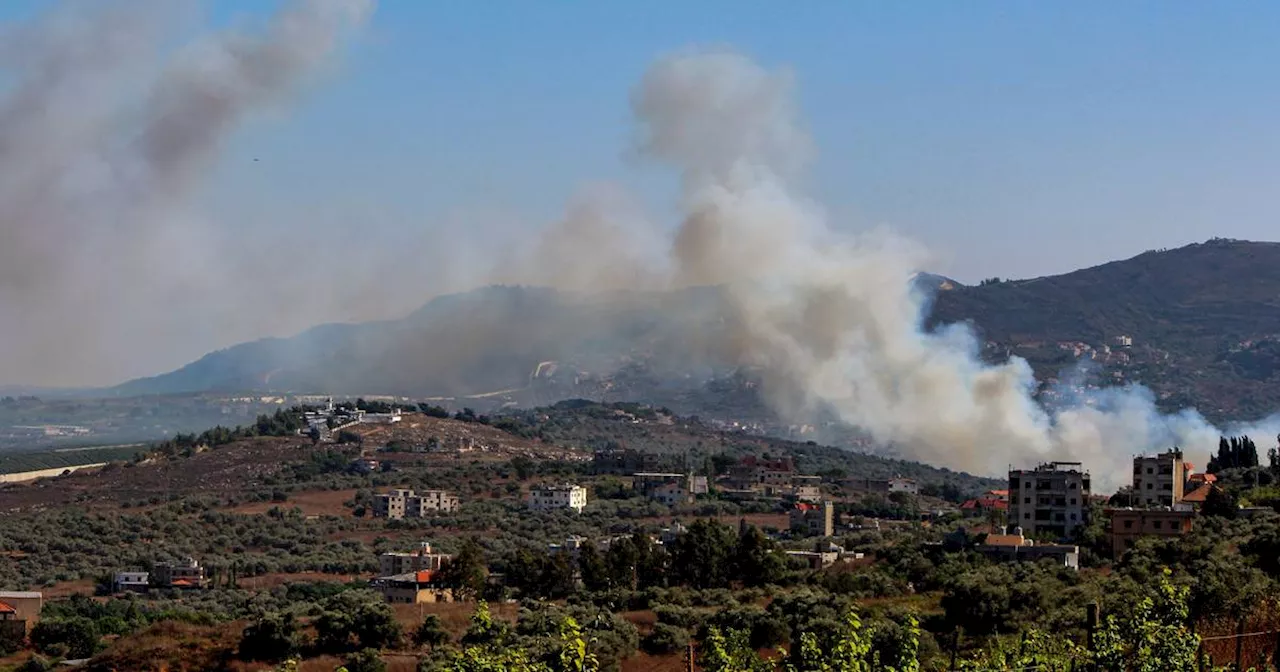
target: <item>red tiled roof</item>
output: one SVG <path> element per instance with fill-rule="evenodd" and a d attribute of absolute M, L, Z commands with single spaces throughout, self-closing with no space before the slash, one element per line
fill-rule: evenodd
<path fill-rule="evenodd" d="M 16 608 L 5 602 L 0 601 L 0 613 L 11 613 L 16 614 L 17 611 Z"/>
<path fill-rule="evenodd" d="M 807 503 L 803 502 L 799 502 L 795 504 L 795 509 L 801 511 L 816 511 L 819 507 L 815 504 Z"/>
<path fill-rule="evenodd" d="M 171 582 L 171 585 L 174 586 L 186 587 L 194 585 L 192 582 L 186 579 L 176 579 Z"/>
<path fill-rule="evenodd" d="M 1183 501 L 1191 503 L 1204 503 L 1210 491 L 1215 487 L 1210 483 L 1206 483 L 1189 493 L 1188 493 L 1183 497 Z"/>
<path fill-rule="evenodd" d="M 1206 473 L 1202 474 L 1196 473 L 1198 474 L 1193 474 L 1187 479 L 1191 482 L 1202 483 L 1213 483 L 1217 481 L 1217 476 L 1214 474 L 1210 474 Z"/>
<path fill-rule="evenodd" d="M 968 500 L 961 505 L 960 509 L 990 509 L 1007 510 L 1009 505 L 1007 501 L 991 497 L 983 497 L 981 498 Z"/>

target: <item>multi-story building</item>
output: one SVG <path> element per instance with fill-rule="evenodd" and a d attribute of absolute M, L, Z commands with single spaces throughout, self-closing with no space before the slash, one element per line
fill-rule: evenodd
<path fill-rule="evenodd" d="M 815 503 L 797 502 L 789 513 L 789 527 L 791 532 L 806 536 L 814 536 L 831 537 L 834 533 L 834 506 L 832 502 Z"/>
<path fill-rule="evenodd" d="M 1168 507 L 1174 506 L 1182 500 L 1187 476 L 1182 450 L 1176 448 L 1153 456 L 1136 456 L 1133 461 L 1133 488 L 1134 504 L 1149 507 L 1163 506 Z"/>
<path fill-rule="evenodd" d="M 413 552 L 386 552 L 379 555 L 379 576 L 389 576 L 421 571 L 440 571 L 452 556 L 447 554 L 435 553 L 429 543 L 423 542 L 418 550 Z"/>
<path fill-rule="evenodd" d="M 593 455 L 592 467 L 595 474 L 632 474 L 638 472 L 680 471 L 685 468 L 685 456 L 677 454 L 644 452 L 628 449 L 597 450 Z"/>
<path fill-rule="evenodd" d="M 585 508 L 587 501 L 587 488 L 571 484 L 561 484 L 559 485 L 542 485 L 531 488 L 526 500 L 527 507 L 532 510 L 551 510 L 568 508 L 580 512 Z"/>
<path fill-rule="evenodd" d="M 379 577 L 373 581 L 373 585 L 384 597 L 387 602 L 395 604 L 409 604 L 447 602 L 453 601 L 453 594 L 451 589 L 441 586 L 436 573 L 428 569 L 396 575 Z"/>
<path fill-rule="evenodd" d="M 1030 470 L 1010 470 L 1009 475 L 1009 525 L 1020 527 L 1028 536 L 1049 535 L 1061 538 L 1070 536 L 1077 528 L 1087 522 L 1088 502 L 1090 495 L 1090 477 L 1079 462 L 1051 462 Z"/>
<path fill-rule="evenodd" d="M 1191 531 L 1193 522 L 1196 515 L 1194 511 L 1162 509 L 1144 509 L 1125 508 L 1121 509 L 1108 509 L 1107 513 L 1110 520 L 1108 531 L 1114 557 L 1119 558 L 1140 538 L 1146 536 L 1179 536 Z"/>
<path fill-rule="evenodd" d="M 374 516 L 391 519 L 416 518 L 426 517 L 432 512 L 448 513 L 457 511 L 459 504 L 458 497 L 442 490 L 430 490 L 419 493 L 409 489 L 398 489 L 376 495 L 374 502 Z"/>
<path fill-rule="evenodd" d="M 113 579 L 113 590 L 118 593 L 127 592 L 146 592 L 150 587 L 150 577 L 148 572 L 136 571 L 118 572 Z"/>

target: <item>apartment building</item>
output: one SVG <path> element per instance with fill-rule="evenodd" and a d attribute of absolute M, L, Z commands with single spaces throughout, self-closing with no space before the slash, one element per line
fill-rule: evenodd
<path fill-rule="evenodd" d="M 418 550 L 411 552 L 385 552 L 379 555 L 379 576 L 388 576 L 405 574 L 422 571 L 439 571 L 453 557 L 449 554 L 435 553 L 429 543 L 423 542 Z"/>
<path fill-rule="evenodd" d="M 1009 475 L 1009 524 L 1020 527 L 1029 536 L 1049 535 L 1061 538 L 1070 536 L 1076 529 L 1087 522 L 1090 487 L 1090 477 L 1079 462 L 1050 462 L 1029 470 L 1010 470 Z"/>
<path fill-rule="evenodd" d="M 1187 465 L 1183 460 L 1183 455 L 1181 449 L 1176 448 L 1153 456 L 1136 456 L 1133 461 L 1133 488 L 1134 504 L 1147 507 L 1173 507 L 1182 501 L 1187 477 Z"/>
<path fill-rule="evenodd" d="M 446 602 L 454 602 L 452 590 L 440 585 L 437 573 L 429 570 L 423 570 L 397 575 L 379 577 L 372 582 L 375 589 L 379 591 L 388 603 L 397 604 L 412 604 Z"/>
<path fill-rule="evenodd" d="M 1163 509 L 1147 509 L 1125 508 L 1107 510 L 1109 521 L 1108 532 L 1114 557 L 1119 558 L 1143 536 L 1173 537 L 1190 532 L 1196 515 L 1194 511 Z"/>
<path fill-rule="evenodd" d="M 420 492 L 409 489 L 398 489 L 376 495 L 374 502 L 374 516 L 391 519 L 418 518 L 429 516 L 433 512 L 449 513 L 457 511 L 460 505 L 458 497 L 442 490 L 431 490 Z"/>
<path fill-rule="evenodd" d="M 561 484 L 559 485 L 544 485 L 531 488 L 526 499 L 527 508 L 537 511 L 541 510 L 572 509 L 580 513 L 585 508 L 587 501 L 587 488 L 571 484 Z"/>

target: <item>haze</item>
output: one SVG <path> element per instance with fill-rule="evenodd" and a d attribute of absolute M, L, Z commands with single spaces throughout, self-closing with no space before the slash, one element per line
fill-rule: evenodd
<path fill-rule="evenodd" d="M 82 3 L 57 3 L 51 19 L 35 1 L 0 6 L 0 164 L 0 383 L 95 386 L 170 369 L 213 349 L 265 335 L 286 335 L 320 322 L 399 316 L 433 296 L 494 279 L 546 240 L 543 231 L 606 207 L 612 223 L 641 220 L 674 229 L 683 220 L 677 177 L 637 157 L 630 106 L 633 87 L 657 58 L 695 46 L 729 46 L 769 68 L 791 70 L 813 153 L 803 186 L 827 207 L 833 228 L 855 230 L 883 225 L 922 243 L 931 253 L 922 264 L 963 281 L 1059 272 L 1214 236 L 1273 239 L 1271 185 L 1278 171 L 1270 67 L 1278 58 L 1273 7 L 1075 4 L 1070 13 L 1051 6 L 834 3 L 796 8 L 725 2 L 483 8 L 463 3 L 333 2 L 310 3 L 114 3 L 110 18 Z M 233 65 L 241 57 L 273 67 L 243 70 Z"/>

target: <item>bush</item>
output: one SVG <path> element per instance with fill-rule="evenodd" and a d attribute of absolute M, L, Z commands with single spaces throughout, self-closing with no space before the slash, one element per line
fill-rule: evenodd
<path fill-rule="evenodd" d="M 343 665 L 348 672 L 386 672 L 387 666 L 382 660 L 378 650 L 371 648 L 366 648 L 347 657 Z"/>
<path fill-rule="evenodd" d="M 690 637 L 689 632 L 683 628 L 663 623 L 657 623 L 650 635 L 644 638 L 641 645 L 644 651 L 652 655 L 667 655 L 684 649 L 688 644 Z"/>
<path fill-rule="evenodd" d="M 431 614 L 426 616 L 414 634 L 414 641 L 417 645 L 430 647 L 434 649 L 450 641 L 449 635 L 443 627 L 441 620 L 437 615 Z"/>
<path fill-rule="evenodd" d="M 99 636 L 93 621 L 82 616 L 65 619 L 50 619 L 39 622 L 31 631 L 31 641 L 36 650 L 47 655 L 60 656 L 77 659 L 90 657 L 96 652 Z"/>
<path fill-rule="evenodd" d="M 297 623 L 292 614 L 274 612 L 266 614 L 244 629 L 239 647 L 239 656 L 246 660 L 280 661 L 289 657 L 297 650 Z"/>

